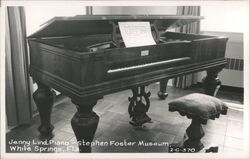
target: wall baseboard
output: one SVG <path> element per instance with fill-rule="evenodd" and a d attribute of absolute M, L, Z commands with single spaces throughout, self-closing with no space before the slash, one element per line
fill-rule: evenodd
<path fill-rule="evenodd" d="M 244 92 L 244 88 L 238 87 L 228 86 L 222 85 L 220 89 L 220 91 L 230 92 L 241 93 L 243 94 Z M 192 87 L 197 88 L 202 88 L 203 87 L 201 82 L 197 82 L 199 83 L 192 85 Z"/>
<path fill-rule="evenodd" d="M 242 104 L 238 104 L 234 103 L 224 102 L 228 107 L 229 109 L 233 109 L 239 111 L 244 111 L 244 105 Z"/>

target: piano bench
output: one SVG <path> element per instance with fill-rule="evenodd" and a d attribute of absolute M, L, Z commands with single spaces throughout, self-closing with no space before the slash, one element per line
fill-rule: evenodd
<path fill-rule="evenodd" d="M 207 120 L 210 119 L 214 120 L 215 118 L 219 118 L 220 114 L 226 115 L 228 107 L 222 101 L 215 97 L 203 94 L 197 93 L 193 93 L 173 100 L 169 102 L 169 111 L 172 112 L 176 111 L 180 113 L 179 114 L 183 116 L 187 116 L 187 118 L 192 119 L 192 121 L 190 125 L 186 130 L 183 141 L 176 143 L 170 144 L 169 151 L 170 152 L 176 152 L 175 150 L 181 151 L 184 152 L 188 150 L 190 152 L 197 152 L 204 148 L 204 146 L 201 142 L 200 140 L 205 134 L 204 132 L 201 124 L 207 124 Z"/>

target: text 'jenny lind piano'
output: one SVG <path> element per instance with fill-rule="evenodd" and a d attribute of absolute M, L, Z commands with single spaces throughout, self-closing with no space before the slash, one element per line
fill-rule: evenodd
<path fill-rule="evenodd" d="M 71 124 L 76 137 L 78 141 L 93 141 L 94 136 L 99 120 L 98 115 L 92 110 L 98 99 L 103 98 L 104 95 L 127 89 L 132 89 L 133 96 L 129 100 L 129 113 L 132 120 L 130 123 L 136 127 L 151 120 L 146 113 L 149 108 L 150 102 L 149 100 L 150 92 L 145 92 L 145 86 L 154 82 L 160 81 L 160 90 L 158 95 L 162 100 L 167 96 L 166 87 L 168 79 L 190 73 L 206 70 L 208 75 L 203 79 L 205 94 L 214 95 L 220 83 L 217 77 L 218 73 L 222 70 L 226 63 L 225 57 L 226 37 L 221 37 L 202 35 L 188 34 L 173 32 L 166 32 L 165 30 L 171 28 L 178 27 L 198 21 L 203 18 L 199 16 L 151 15 L 142 16 L 140 15 L 133 16 L 123 15 L 116 16 L 100 15 L 94 16 L 56 17 L 51 20 L 41 29 L 28 37 L 30 52 L 30 74 L 38 85 L 38 88 L 33 95 L 35 101 L 39 111 L 41 122 L 39 129 L 41 139 L 52 138 L 52 134 L 53 126 L 50 121 L 50 116 L 55 92 L 51 90 L 52 88 L 71 98 L 78 110 L 72 119 Z M 151 31 L 156 44 L 152 45 L 126 48 L 119 30 L 118 22 L 125 22 L 127 21 L 149 22 L 151 27 Z M 91 152 L 91 146 L 79 145 L 80 152 Z M 146 102 L 141 102 L 143 97 Z"/>

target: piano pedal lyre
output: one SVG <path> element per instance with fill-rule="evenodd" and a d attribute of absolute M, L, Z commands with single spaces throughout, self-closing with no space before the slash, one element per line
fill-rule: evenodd
<path fill-rule="evenodd" d="M 128 99 L 130 102 L 128 109 L 129 114 L 132 119 L 129 123 L 134 126 L 136 127 L 140 127 L 144 124 L 152 121 L 151 120 L 151 119 L 146 113 L 148 110 L 150 106 L 150 102 L 149 98 L 151 94 L 150 92 L 145 93 L 145 86 L 139 86 L 141 87 L 136 87 L 132 88 L 133 96 L 128 98 Z M 143 103 L 143 99 L 145 100 L 145 104 Z M 140 94 L 139 92 L 140 89 Z"/>

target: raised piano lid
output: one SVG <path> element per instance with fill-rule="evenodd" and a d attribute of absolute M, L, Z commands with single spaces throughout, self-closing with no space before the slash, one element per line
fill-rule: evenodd
<path fill-rule="evenodd" d="M 204 18 L 201 16 L 190 16 L 168 15 L 79 15 L 72 17 L 55 17 L 47 22 L 42 28 L 28 37 L 29 38 L 57 37 L 68 36 L 84 35 L 97 34 L 111 34 L 113 29 L 111 22 L 126 21 L 148 21 L 155 24 L 159 30 L 164 30 L 170 28 L 178 27 L 198 21 Z"/>

